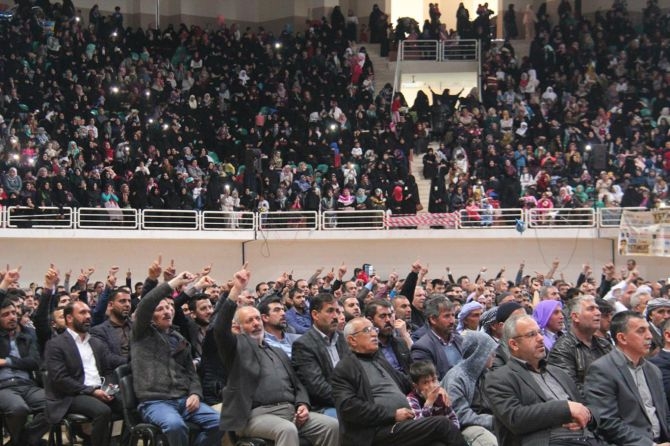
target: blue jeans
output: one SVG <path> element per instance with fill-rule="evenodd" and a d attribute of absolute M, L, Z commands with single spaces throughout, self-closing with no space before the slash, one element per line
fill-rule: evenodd
<path fill-rule="evenodd" d="M 204 446 L 220 444 L 223 432 L 219 430 L 219 420 L 220 414 L 201 401 L 198 409 L 193 412 L 188 412 L 185 405 L 187 397 L 177 399 L 169 400 L 154 400 L 141 403 L 137 408 L 145 421 L 159 426 L 166 437 L 170 446 L 189 446 L 189 432 L 186 422 L 190 422 L 199 426 L 201 430 L 193 446 Z"/>

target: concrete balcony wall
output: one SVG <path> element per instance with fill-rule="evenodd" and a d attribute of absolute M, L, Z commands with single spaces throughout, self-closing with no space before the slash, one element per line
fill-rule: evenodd
<path fill-rule="evenodd" d="M 522 235 L 511 229 L 349 231 L 259 232 L 255 240 L 253 231 L 232 234 L 228 232 L 59 230 L 13 229 L 3 228 L 0 233 L 4 256 L 2 264 L 21 265 L 22 282 L 36 281 L 40 285 L 50 262 L 58 266 L 63 274 L 71 268 L 74 275 L 80 268 L 95 266 L 94 280 L 104 280 L 107 269 L 113 265 L 132 269 L 134 282 L 144 280 L 148 265 L 161 253 L 165 265 L 174 258 L 177 270 L 199 271 L 203 267 L 213 261 L 213 276 L 220 282 L 229 278 L 245 260 L 250 262 L 253 284 L 262 280 L 273 280 L 283 271 L 293 271 L 294 277 L 309 277 L 319 266 L 330 268 L 344 262 L 350 266 L 350 271 L 364 263 L 372 263 L 382 278 L 394 270 L 404 275 L 413 261 L 419 259 L 430 267 L 429 277 L 442 277 L 448 265 L 455 277 L 466 274 L 473 278 L 481 266 L 488 266 L 488 277 L 493 277 L 501 266 L 506 268 L 506 277 L 513 280 L 520 262 L 525 259 L 526 273 L 533 274 L 536 270 L 545 274 L 555 256 L 561 260 L 560 273 L 569 281 L 576 281 L 583 263 L 590 262 L 597 277 L 602 264 L 612 260 L 621 268 L 627 259 L 615 255 L 617 229 L 529 229 Z M 670 258 L 641 257 L 636 259 L 643 277 L 660 278 L 670 276 Z"/>

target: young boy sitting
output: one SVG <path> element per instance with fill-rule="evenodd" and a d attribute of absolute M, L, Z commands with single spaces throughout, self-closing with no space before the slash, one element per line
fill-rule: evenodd
<path fill-rule="evenodd" d="M 451 407 L 451 403 L 444 388 L 440 386 L 437 377 L 435 366 L 429 361 L 419 361 L 411 364 L 409 374 L 414 386 L 413 390 L 407 395 L 407 399 L 416 419 L 435 416 L 447 416 L 456 429 L 460 431 L 460 425 L 457 416 Z"/>

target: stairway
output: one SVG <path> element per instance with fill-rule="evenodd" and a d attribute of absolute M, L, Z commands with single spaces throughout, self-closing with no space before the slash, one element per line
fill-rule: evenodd
<path fill-rule="evenodd" d="M 365 44 L 366 51 L 373 65 L 375 72 L 375 91 L 377 92 L 383 88 L 386 83 L 393 84 L 395 72 L 395 64 L 390 64 L 388 58 L 379 56 L 380 44 Z M 423 167 L 422 158 L 422 154 L 410 160 L 410 170 L 416 181 L 419 193 L 420 200 L 424 208 L 420 213 L 427 212 L 430 189 L 430 180 L 424 179 L 422 173 Z M 435 150 L 439 147 L 438 143 L 431 142 L 429 146 Z"/>
<path fill-rule="evenodd" d="M 431 180 L 423 178 L 423 154 L 414 156 L 410 163 L 410 170 L 416 181 L 421 203 L 424 208 L 420 213 L 428 212 L 428 207 L 430 192 Z M 439 143 L 435 142 L 430 142 L 429 145 L 436 152 L 439 147 Z"/>
<path fill-rule="evenodd" d="M 393 85 L 395 66 L 389 63 L 388 57 L 380 57 L 380 44 L 368 44 L 370 43 L 361 45 L 365 46 L 367 54 L 372 63 L 375 75 L 375 92 L 380 91 L 387 82 Z"/>

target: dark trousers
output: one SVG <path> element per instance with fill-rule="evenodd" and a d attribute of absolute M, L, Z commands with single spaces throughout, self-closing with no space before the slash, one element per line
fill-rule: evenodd
<path fill-rule="evenodd" d="M 73 399 L 68 412 L 83 415 L 91 419 L 92 428 L 90 441 L 92 445 L 99 446 L 108 446 L 110 442 L 112 415 L 114 411 L 120 413 L 121 409 L 120 402 L 116 399 L 108 404 L 90 395 L 76 395 Z"/>
<path fill-rule="evenodd" d="M 373 445 L 386 446 L 468 446 L 459 430 L 455 428 L 447 417 L 441 416 L 431 417 L 405 421 L 379 429 L 376 433 L 373 441 Z"/>
<path fill-rule="evenodd" d="M 4 388 L 0 390 L 0 411 L 4 416 L 5 420 L 5 424 L 9 433 L 12 445 L 33 444 L 49 430 L 49 425 L 44 415 L 43 411 L 45 404 L 45 395 L 43 389 L 33 384 L 26 383 Z M 35 414 L 31 422 L 26 425 L 27 418 L 31 412 Z"/>

